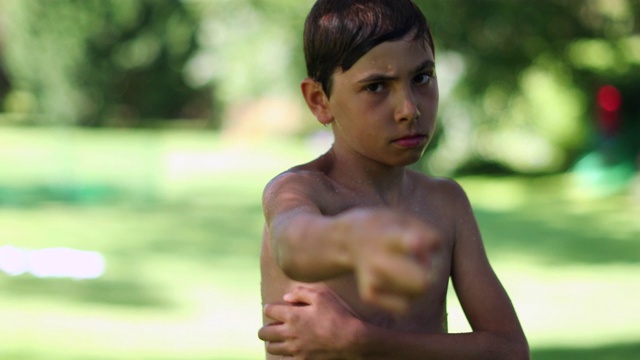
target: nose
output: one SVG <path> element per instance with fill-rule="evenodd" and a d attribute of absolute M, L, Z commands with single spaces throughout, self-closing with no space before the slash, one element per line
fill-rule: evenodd
<path fill-rule="evenodd" d="M 420 112 L 417 106 L 416 96 L 411 89 L 405 89 L 398 94 L 397 104 L 395 118 L 397 122 L 412 121 L 416 119 L 420 116 Z"/>

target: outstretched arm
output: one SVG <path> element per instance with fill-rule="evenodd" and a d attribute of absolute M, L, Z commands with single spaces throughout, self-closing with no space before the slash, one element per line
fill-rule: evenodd
<path fill-rule="evenodd" d="M 425 291 L 430 282 L 429 261 L 440 245 L 440 240 L 437 234 L 423 222 L 406 214 L 400 214 L 389 210 L 357 208 L 348 210 L 334 216 L 323 215 L 323 201 L 328 201 L 317 195 L 324 193 L 317 179 L 311 175 L 294 173 L 280 176 L 267 186 L 263 198 L 263 205 L 271 247 L 278 265 L 288 277 L 296 281 L 309 282 L 322 281 L 352 271 L 358 279 L 360 296 L 363 300 L 391 311 L 400 312 L 407 308 L 410 300 Z"/>

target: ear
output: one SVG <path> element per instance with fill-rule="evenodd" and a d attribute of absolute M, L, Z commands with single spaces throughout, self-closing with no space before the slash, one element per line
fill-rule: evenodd
<path fill-rule="evenodd" d="M 309 108 L 321 124 L 326 125 L 330 124 L 334 119 L 329 107 L 329 100 L 323 89 L 321 84 L 316 80 L 309 78 L 305 78 L 301 84 L 301 88 L 303 96 Z"/>

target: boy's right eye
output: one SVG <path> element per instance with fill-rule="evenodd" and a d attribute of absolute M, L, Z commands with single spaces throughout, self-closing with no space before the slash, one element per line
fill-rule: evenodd
<path fill-rule="evenodd" d="M 384 89 L 384 85 L 381 83 L 373 83 L 369 84 L 365 87 L 366 91 L 373 93 L 378 93 L 383 91 Z"/>

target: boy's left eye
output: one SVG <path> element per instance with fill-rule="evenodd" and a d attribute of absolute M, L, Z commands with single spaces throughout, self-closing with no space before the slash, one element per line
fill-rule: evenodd
<path fill-rule="evenodd" d="M 416 75 L 413 79 L 414 83 L 418 84 L 419 85 L 423 85 L 429 83 L 432 77 L 432 75 L 425 73 L 424 73 Z"/>

